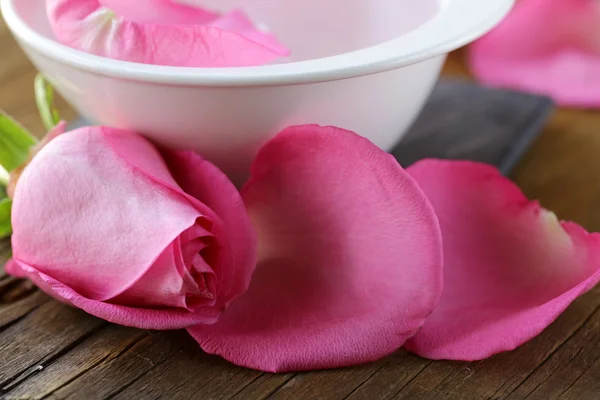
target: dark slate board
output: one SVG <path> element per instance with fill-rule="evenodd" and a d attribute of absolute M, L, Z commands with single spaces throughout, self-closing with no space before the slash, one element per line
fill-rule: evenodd
<path fill-rule="evenodd" d="M 402 165 L 406 167 L 423 158 L 461 159 L 485 162 L 496 166 L 505 174 L 509 174 L 536 138 L 553 110 L 553 102 L 547 98 L 510 91 L 484 88 L 470 82 L 444 79 L 436 87 L 424 110 L 407 135 L 392 152 Z"/>
<path fill-rule="evenodd" d="M 509 174 L 513 168 L 536 138 L 553 109 L 553 102 L 548 98 L 509 91 L 484 88 L 466 81 L 443 79 L 437 85 L 423 111 L 406 136 L 392 152 L 404 168 L 423 158 L 463 159 L 484 162 L 497 166 L 505 174 Z M 80 120 L 73 123 L 72 128 L 85 125 L 84 121 Z"/>

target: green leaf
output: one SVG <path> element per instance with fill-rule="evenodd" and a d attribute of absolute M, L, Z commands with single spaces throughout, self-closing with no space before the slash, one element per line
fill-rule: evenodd
<path fill-rule="evenodd" d="M 9 237 L 12 233 L 11 217 L 12 201 L 11 199 L 5 198 L 0 203 L 0 238 L 4 238 Z"/>
<path fill-rule="evenodd" d="M 42 74 L 38 73 L 34 82 L 36 104 L 45 127 L 49 131 L 57 125 L 61 121 L 60 116 L 54 105 L 54 91 L 52 85 L 46 80 Z"/>
<path fill-rule="evenodd" d="M 37 143 L 37 139 L 21 125 L 1 110 L 0 111 L 0 165 L 8 172 L 10 172 L 23 164 L 27 159 L 29 155 L 29 149 Z"/>

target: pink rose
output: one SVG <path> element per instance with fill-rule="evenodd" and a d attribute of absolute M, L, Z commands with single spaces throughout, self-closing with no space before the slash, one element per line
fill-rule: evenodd
<path fill-rule="evenodd" d="M 238 67 L 268 64 L 278 58 L 289 55 L 289 50 L 271 34 L 257 29 L 249 18 L 240 10 L 235 10 L 223 15 L 198 7 L 181 3 L 175 0 L 46 0 L 49 20 L 55 37 L 63 44 L 91 54 L 126 61 L 157 65 L 195 67 Z"/>
<path fill-rule="evenodd" d="M 246 290 L 256 263 L 256 238 L 238 191 L 218 169 L 193 153 L 159 150 L 140 136 L 109 128 L 91 127 L 59 135 L 40 151 L 22 173 L 15 190 L 12 215 L 14 231 L 12 239 L 13 259 L 7 267 L 9 273 L 30 278 L 46 292 L 89 313 L 115 323 L 149 329 L 171 329 L 215 322 L 230 302 Z"/>

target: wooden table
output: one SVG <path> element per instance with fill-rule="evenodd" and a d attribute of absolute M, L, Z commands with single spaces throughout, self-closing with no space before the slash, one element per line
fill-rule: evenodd
<path fill-rule="evenodd" d="M 474 363 L 427 361 L 401 350 L 392 356 L 373 364 L 341 370 L 295 374 L 273 375 L 236 367 L 216 357 L 207 355 L 183 332 L 149 332 L 115 326 L 52 300 L 26 282 L 7 277 L 0 268 L 0 398 L 14 399 L 47 398 L 94 399 L 98 398 L 137 399 L 153 398 L 240 399 L 270 398 L 275 399 L 476 399 L 600 399 L 600 287 L 580 298 L 551 326 L 541 335 L 515 351 Z M 530 197 L 540 199 L 543 205 L 557 212 L 560 217 L 573 220 L 594 231 L 600 230 L 600 113 L 561 109 L 551 120 L 540 139 L 521 163 L 512 177 Z M 32 87 L 35 72 L 0 21 L 0 107 L 21 121 L 34 132 L 42 134 L 42 125 L 35 110 Z M 465 74 L 459 51 L 449 61 L 446 73 Z M 61 102 L 59 108 L 64 118 L 74 118 L 74 112 Z M 0 249 L 0 254 L 8 254 L 5 243 Z"/>

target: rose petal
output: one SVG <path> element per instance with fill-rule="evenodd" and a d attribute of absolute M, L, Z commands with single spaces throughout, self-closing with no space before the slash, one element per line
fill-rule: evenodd
<path fill-rule="evenodd" d="M 92 300 L 82 296 L 69 287 L 61 283 L 49 276 L 22 262 L 12 259 L 6 266 L 6 271 L 15 276 L 26 277 L 32 280 L 34 284 L 40 288 L 46 293 L 61 301 L 68 303 L 90 314 L 116 324 L 144 329 L 162 330 L 173 329 L 178 329 L 200 323 L 210 324 L 218 320 L 221 311 L 210 307 L 192 313 L 184 309 L 153 309 L 132 307 Z"/>
<path fill-rule="evenodd" d="M 221 16 L 218 13 L 212 12 L 201 7 L 178 2 L 175 0 L 145 0 L 143 4 L 138 0 L 98 0 L 101 5 L 113 11 L 118 15 L 130 21 L 146 24 L 189 25 L 202 25 L 209 24 Z"/>
<path fill-rule="evenodd" d="M 53 139 L 32 161 L 22 174 L 16 189 L 12 212 L 13 233 L 12 240 L 13 252 L 20 262 L 26 264 L 74 289 L 81 295 L 96 301 L 107 300 L 125 291 L 146 273 L 160 253 L 203 214 L 183 196 L 167 187 L 160 185 L 129 164 L 116 153 L 106 139 L 106 132 L 115 132 L 107 128 L 91 127 L 77 130 Z M 146 164 L 159 166 L 164 163 L 155 149 L 147 143 L 144 153 Z M 123 136 L 138 136 L 122 131 L 115 131 Z"/>
<path fill-rule="evenodd" d="M 242 10 L 232 10 L 232 11 L 212 21 L 209 25 L 223 30 L 238 33 L 247 39 L 264 46 L 280 56 L 286 56 L 290 55 L 290 50 L 278 41 L 275 36 L 264 31 L 257 29 L 247 15 Z"/>
<path fill-rule="evenodd" d="M 111 303 L 137 307 L 177 307 L 194 311 L 188 304 L 188 299 L 194 299 L 204 293 L 198 286 L 188 269 L 187 265 L 193 266 L 192 262 L 187 263 L 183 260 L 181 238 L 177 238 L 157 259 L 149 270 L 131 287 L 121 294 L 110 300 Z M 173 273 L 175 265 L 180 273 Z M 215 305 L 213 300 L 209 305 Z M 205 272 L 213 274 L 210 270 Z"/>
<path fill-rule="evenodd" d="M 551 96 L 559 104 L 569 106 L 600 107 L 600 3 L 595 0 L 520 0 L 510 15 L 494 30 L 484 37 L 471 45 L 469 52 L 471 70 L 479 80 L 487 85 L 514 89 Z"/>
<path fill-rule="evenodd" d="M 240 10 L 233 10 L 222 15 L 205 9 L 195 5 L 186 4 L 175 0 L 147 0 L 141 8 L 139 0 L 100 0 L 101 4 L 115 12 L 119 15 L 129 20 L 145 24 L 192 25 L 205 25 L 218 28 L 224 31 L 237 33 L 249 40 L 266 47 L 278 55 L 285 56 L 289 55 L 289 50 L 278 41 L 273 35 L 258 29 L 246 14 Z"/>
<path fill-rule="evenodd" d="M 171 66 L 204 67 L 228 67 L 262 65 L 269 63 L 279 57 L 287 55 L 288 51 L 273 36 L 254 30 L 250 21 L 236 15 L 223 17 L 234 21 L 234 23 L 224 23 L 230 30 L 218 28 L 220 17 L 211 18 L 212 13 L 190 6 L 163 0 L 153 0 L 150 5 L 124 1 L 120 6 L 115 0 L 47 0 L 47 7 L 49 18 L 54 34 L 60 42 L 77 49 L 100 56 L 133 62 Z M 193 25 L 189 24 L 195 17 L 199 20 Z M 136 15 L 135 20 L 126 17 Z M 110 5 L 114 10 L 102 5 Z"/>
<path fill-rule="evenodd" d="M 265 145 L 254 163 L 252 177 L 243 192 L 244 199 L 259 235 L 259 263 L 248 292 L 233 303 L 216 325 L 195 327 L 188 330 L 206 352 L 220 355 L 236 364 L 266 371 L 302 370 L 346 366 L 375 360 L 396 350 L 417 331 L 436 304 L 441 290 L 441 246 L 437 220 L 422 192 L 391 156 L 383 152 L 367 140 L 347 131 L 331 127 L 304 126 L 289 128 Z"/>
<path fill-rule="evenodd" d="M 256 265 L 257 257 L 257 238 L 243 201 L 238 191 L 228 178 L 219 169 L 209 162 L 202 159 L 192 152 L 175 152 L 163 151 L 163 157 L 166 161 L 170 171 L 186 193 L 196 198 L 200 198 L 219 218 L 220 225 L 214 224 L 211 229 L 219 246 L 221 246 L 220 258 L 214 267 L 221 266 L 219 275 L 220 285 L 218 303 L 225 307 L 235 298 L 242 294 L 247 290 Z M 188 171 L 197 171 L 202 173 L 190 174 Z"/>
<path fill-rule="evenodd" d="M 238 191 L 223 172 L 191 151 L 182 151 L 176 152 L 163 149 L 160 156 L 163 163 L 153 162 L 147 155 L 152 149 L 143 150 L 145 146 L 153 147 L 146 141 L 135 135 L 123 135 L 116 131 L 111 131 L 106 134 L 108 141 L 116 152 L 131 165 L 155 181 L 176 191 L 187 198 L 201 212 L 203 217 L 209 225 L 215 241 L 214 245 L 220 249 L 211 266 L 219 269 L 219 292 L 217 304 L 224 309 L 229 302 L 246 291 L 256 264 L 257 239 L 242 199 Z"/>
<path fill-rule="evenodd" d="M 593 287 L 600 279 L 600 235 L 588 233 L 574 223 L 559 223 L 553 214 L 543 209 L 535 202 L 528 201 L 517 187 L 492 167 L 477 163 L 428 160 L 416 164 L 408 169 L 433 204 L 441 225 L 444 248 L 444 290 L 439 305 L 416 336 L 407 342 L 407 349 L 425 357 L 435 359 L 479 360 L 500 352 L 514 349 L 537 335 L 559 316 L 576 297 Z"/>

